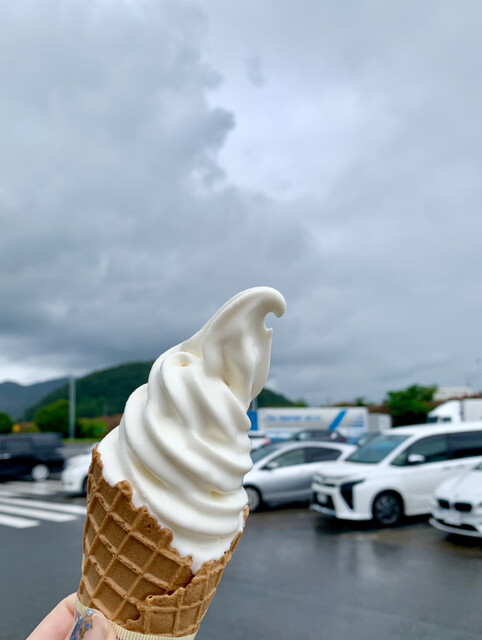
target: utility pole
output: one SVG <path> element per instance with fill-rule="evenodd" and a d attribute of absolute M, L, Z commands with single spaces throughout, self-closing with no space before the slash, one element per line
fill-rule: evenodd
<path fill-rule="evenodd" d="M 76 388 L 75 377 L 72 375 L 69 382 L 69 436 L 72 440 L 75 436 L 75 425 L 76 403 Z"/>

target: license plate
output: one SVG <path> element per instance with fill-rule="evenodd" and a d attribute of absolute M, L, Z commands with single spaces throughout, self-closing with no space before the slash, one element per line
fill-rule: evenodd
<path fill-rule="evenodd" d="M 460 525 L 462 520 L 461 515 L 460 513 L 453 511 L 448 511 L 444 516 L 444 520 L 449 524 L 453 525 L 458 526 Z"/>
<path fill-rule="evenodd" d="M 317 495 L 318 501 L 320 504 L 324 504 L 328 503 L 328 497 L 327 495 L 322 493 L 318 493 Z"/>

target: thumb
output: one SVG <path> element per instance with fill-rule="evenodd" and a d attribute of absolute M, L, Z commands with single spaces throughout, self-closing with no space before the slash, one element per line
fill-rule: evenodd
<path fill-rule="evenodd" d="M 102 613 L 95 609 L 88 609 L 79 617 L 76 616 L 73 627 L 64 640 L 116 640 L 115 632 L 112 626 Z"/>

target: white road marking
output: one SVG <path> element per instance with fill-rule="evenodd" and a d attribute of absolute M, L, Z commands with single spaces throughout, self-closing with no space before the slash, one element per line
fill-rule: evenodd
<path fill-rule="evenodd" d="M 0 514 L 0 525 L 4 525 L 16 528 L 28 528 L 37 526 L 41 523 L 39 521 L 24 518 L 5 515 Z"/>
<path fill-rule="evenodd" d="M 0 510 L 3 504 L 8 504 L 26 507 L 37 507 L 43 509 L 49 509 L 49 510 L 75 514 L 80 515 L 86 515 L 87 511 L 86 507 L 79 505 L 60 503 L 46 502 L 48 501 L 33 500 L 26 498 L 18 498 L 4 497 L 0 493 Z"/>
<path fill-rule="evenodd" d="M 11 481 L 0 485 L 0 528 L 2 525 L 17 528 L 27 528 L 41 525 L 43 521 L 47 521 L 60 523 L 75 520 L 86 515 L 86 506 L 61 502 L 53 502 L 34 498 L 61 494 L 61 485 L 59 480 L 49 480 L 43 482 Z"/>
<path fill-rule="evenodd" d="M 6 483 L 7 491 L 11 489 L 16 490 L 21 493 L 25 493 L 42 496 L 50 495 L 58 493 L 59 485 L 57 481 L 47 481 L 43 482 L 31 482 L 13 481 Z"/>
<path fill-rule="evenodd" d="M 54 522 L 64 522 L 77 519 L 76 516 L 67 514 L 54 513 L 42 510 L 23 507 L 12 506 L 3 504 L 0 504 L 0 514 L 4 513 L 37 518 L 41 520 L 46 520 Z"/>
<path fill-rule="evenodd" d="M 18 495 L 18 492 L 8 491 L 9 490 L 0 489 L 0 496 L 14 496 Z"/>

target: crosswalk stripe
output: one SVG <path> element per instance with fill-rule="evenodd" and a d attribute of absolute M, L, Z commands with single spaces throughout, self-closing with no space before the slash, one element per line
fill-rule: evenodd
<path fill-rule="evenodd" d="M 25 498 L 18 498 L 4 497 L 0 493 L 0 510 L 3 504 L 9 504 L 27 507 L 35 507 L 79 515 L 86 515 L 87 511 L 86 507 L 78 505 L 60 503 L 56 503 Z"/>
<path fill-rule="evenodd" d="M 38 521 L 24 518 L 5 515 L 0 514 L 0 525 L 4 525 L 16 528 L 28 528 L 37 526 L 40 524 Z"/>
<path fill-rule="evenodd" d="M 44 496 L 49 495 L 56 493 L 56 486 L 51 484 L 47 481 L 38 483 L 32 482 L 12 481 L 7 484 L 7 490 L 12 489 L 19 491 L 22 493 L 28 493 L 34 495 L 40 495 Z"/>
<path fill-rule="evenodd" d="M 46 520 L 54 522 L 65 522 L 71 520 L 75 520 L 76 516 L 67 514 L 55 513 L 37 509 L 0 504 L 0 514 L 4 513 L 37 518 L 41 520 Z"/>
<path fill-rule="evenodd" d="M 8 497 L 13 496 L 17 496 L 18 494 L 18 492 L 8 491 L 9 490 L 0 489 L 0 497 L 6 496 Z"/>

